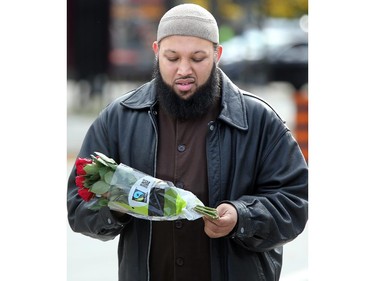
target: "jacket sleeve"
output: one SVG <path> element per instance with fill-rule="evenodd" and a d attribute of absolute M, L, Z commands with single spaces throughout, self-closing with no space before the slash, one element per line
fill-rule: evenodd
<path fill-rule="evenodd" d="M 113 239 L 119 234 L 124 227 L 131 219 L 129 215 L 117 216 L 107 207 L 103 207 L 98 211 L 92 211 L 87 207 L 93 202 L 86 202 L 80 198 L 77 192 L 77 187 L 75 183 L 76 170 L 74 166 L 68 180 L 67 199 L 68 221 L 73 231 L 98 239 L 105 241 Z M 80 151 L 78 157 L 85 158 L 89 158 L 92 153 L 96 151 L 112 156 L 113 152 L 109 150 L 110 144 L 107 135 L 107 131 L 102 113 L 93 123 L 87 132 Z"/>
<path fill-rule="evenodd" d="M 230 238 L 245 247 L 253 251 L 266 251 L 282 245 L 296 238 L 303 230 L 306 224 L 308 217 L 308 168 L 300 149 L 297 143 L 289 131 L 287 129 L 263 154 L 260 166 L 258 171 L 253 193 L 247 195 L 243 195 L 238 199 L 229 202 L 236 208 L 238 215 L 238 223 Z"/>

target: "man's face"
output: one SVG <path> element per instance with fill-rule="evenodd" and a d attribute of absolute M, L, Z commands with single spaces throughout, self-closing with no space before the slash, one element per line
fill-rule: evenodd
<path fill-rule="evenodd" d="M 155 53 L 158 57 L 159 63 L 160 73 L 165 83 L 170 86 L 181 99 L 187 100 L 196 92 L 197 88 L 205 83 L 210 76 L 214 62 L 218 62 L 220 58 L 222 50 L 220 45 L 215 52 L 212 42 L 195 37 L 185 36 L 170 36 L 163 39 L 159 45 L 155 41 L 153 47 Z"/>

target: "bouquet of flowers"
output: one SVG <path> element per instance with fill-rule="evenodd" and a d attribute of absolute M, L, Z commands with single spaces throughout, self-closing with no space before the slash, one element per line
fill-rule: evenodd
<path fill-rule="evenodd" d="M 99 152 L 95 152 L 96 156 L 91 154 L 91 159 L 83 158 L 78 158 L 75 164 L 77 173 L 76 180 L 76 184 L 78 187 L 78 193 L 84 201 L 91 202 L 89 208 L 93 210 L 97 210 L 104 206 L 108 206 L 112 210 L 129 214 L 135 217 L 152 220 L 170 220 L 183 219 L 194 220 L 204 216 L 217 219 L 218 215 L 216 209 L 204 206 L 202 202 L 191 192 L 176 187 L 171 183 L 153 177 L 123 164 L 118 164 L 112 159 Z"/>

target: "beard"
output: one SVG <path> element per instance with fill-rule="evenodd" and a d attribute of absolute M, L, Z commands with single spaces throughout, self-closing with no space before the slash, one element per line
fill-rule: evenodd
<path fill-rule="evenodd" d="M 215 62 L 214 63 L 208 80 L 202 85 L 197 88 L 195 93 L 189 99 L 183 99 L 178 96 L 170 85 L 165 83 L 161 75 L 158 61 L 157 59 L 154 66 L 153 77 L 155 80 L 157 98 L 162 108 L 170 115 L 178 119 L 183 120 L 195 119 L 200 117 L 207 113 L 220 97 L 220 73 Z"/>

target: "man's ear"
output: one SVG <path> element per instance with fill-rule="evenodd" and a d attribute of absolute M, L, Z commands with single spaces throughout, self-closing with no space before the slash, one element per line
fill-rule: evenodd
<path fill-rule="evenodd" d="M 222 55 L 223 50 L 223 46 L 222 45 L 218 45 L 215 53 L 216 55 L 216 63 L 219 63 L 220 59 Z"/>
<path fill-rule="evenodd" d="M 157 41 L 154 41 L 152 45 L 152 46 L 155 56 L 159 55 L 158 54 L 159 45 L 158 45 Z"/>

